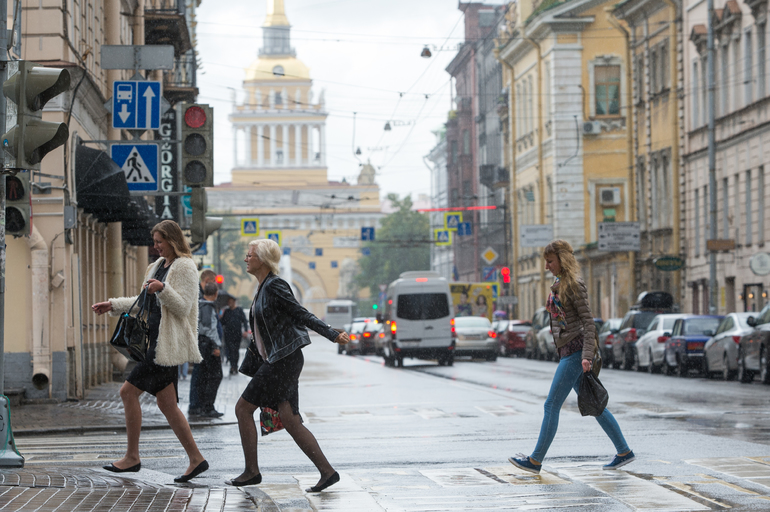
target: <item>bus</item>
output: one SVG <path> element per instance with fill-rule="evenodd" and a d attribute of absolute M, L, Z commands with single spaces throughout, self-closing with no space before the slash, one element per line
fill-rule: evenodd
<path fill-rule="evenodd" d="M 351 300 L 331 300 L 326 307 L 325 321 L 333 328 L 338 329 L 345 329 L 345 327 L 352 323 L 353 319 L 357 314 L 357 303 Z"/>

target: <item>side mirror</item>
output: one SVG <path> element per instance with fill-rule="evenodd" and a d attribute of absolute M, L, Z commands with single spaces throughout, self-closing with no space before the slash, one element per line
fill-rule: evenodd
<path fill-rule="evenodd" d="M 662 336 L 665 337 L 671 337 L 671 332 L 667 331 L 665 332 L 664 332 Z"/>
<path fill-rule="evenodd" d="M 747 324 L 752 327 L 756 327 L 757 323 L 757 322 L 754 316 L 749 316 L 746 321 Z"/>

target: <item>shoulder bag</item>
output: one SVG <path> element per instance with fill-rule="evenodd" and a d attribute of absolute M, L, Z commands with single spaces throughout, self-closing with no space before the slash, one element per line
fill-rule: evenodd
<path fill-rule="evenodd" d="M 137 362 L 144 362 L 148 348 L 148 333 L 146 304 L 147 300 L 145 290 L 143 290 L 128 311 L 120 315 L 117 326 L 110 340 L 110 344 L 124 356 Z M 141 304 L 139 310 L 135 316 L 131 316 L 131 312 L 141 299 Z"/>
<path fill-rule="evenodd" d="M 578 407 L 582 416 L 600 416 L 606 408 L 608 401 L 608 393 L 600 381 L 591 371 L 584 373 L 579 387 L 578 398 Z"/>

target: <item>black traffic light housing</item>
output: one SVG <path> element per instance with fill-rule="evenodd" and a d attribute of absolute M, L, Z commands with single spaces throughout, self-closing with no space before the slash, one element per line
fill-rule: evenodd
<path fill-rule="evenodd" d="M 67 90 L 70 85 L 70 74 L 66 69 L 47 68 L 28 61 L 17 61 L 8 63 L 10 78 L 3 83 L 3 92 L 8 101 L 7 106 L 6 127 L 11 127 L 2 137 L 2 144 L 5 151 L 5 169 L 16 169 L 39 170 L 41 161 L 46 154 L 65 143 L 69 135 L 67 123 L 42 121 L 42 109 L 49 100 Z M 15 74 L 12 67 L 17 67 Z"/>
<path fill-rule="evenodd" d="M 223 221 L 222 217 L 206 217 L 207 207 L 207 201 L 206 190 L 201 187 L 196 187 L 192 189 L 191 196 L 192 222 L 190 227 L 191 231 L 191 240 L 194 245 L 205 243 L 209 236 L 220 227 Z"/>
<path fill-rule="evenodd" d="M 181 127 L 180 125 L 181 142 L 180 147 L 182 176 L 184 185 L 191 187 L 214 187 L 213 150 L 213 108 L 208 105 L 181 103 L 180 108 Z"/>
<path fill-rule="evenodd" d="M 5 209 L 6 235 L 21 236 L 29 235 L 31 231 L 31 191 L 30 172 L 26 171 L 21 171 L 13 175 L 6 176 L 6 205 Z"/>

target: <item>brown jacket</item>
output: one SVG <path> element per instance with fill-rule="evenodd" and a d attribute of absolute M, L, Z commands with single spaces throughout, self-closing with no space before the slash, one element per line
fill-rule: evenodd
<path fill-rule="evenodd" d="M 582 332 L 584 340 L 582 354 L 582 359 L 592 360 L 595 346 L 595 327 L 587 296 L 587 288 L 583 280 L 578 278 L 578 296 L 571 300 L 566 300 L 561 294 L 559 295 L 565 315 L 566 327 L 563 329 L 551 322 L 551 328 L 556 346 L 561 347 L 567 344 Z M 556 282 L 551 287 L 551 292 L 557 291 L 558 286 Z"/>

